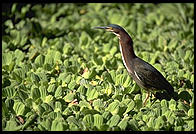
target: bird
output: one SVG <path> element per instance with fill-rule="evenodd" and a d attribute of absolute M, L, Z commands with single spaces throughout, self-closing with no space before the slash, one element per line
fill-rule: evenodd
<path fill-rule="evenodd" d="M 142 88 L 147 91 L 147 96 L 143 104 L 145 106 L 148 99 L 150 95 L 150 92 L 155 93 L 153 92 L 162 91 L 166 91 L 167 94 L 163 94 L 165 95 L 168 96 L 166 95 L 172 96 L 174 93 L 174 89 L 171 85 L 157 69 L 147 62 L 137 56 L 134 51 L 133 45 L 133 41 L 130 35 L 120 26 L 116 24 L 111 24 L 107 26 L 98 26 L 93 28 L 96 29 L 103 29 L 107 31 L 111 32 L 116 35 L 119 39 L 119 45 L 123 63 L 128 73 L 137 84 L 140 88 Z"/>

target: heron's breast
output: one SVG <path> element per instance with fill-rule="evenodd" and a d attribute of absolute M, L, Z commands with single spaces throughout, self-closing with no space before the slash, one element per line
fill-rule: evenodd
<path fill-rule="evenodd" d="M 123 62 L 124 65 L 129 73 L 133 74 L 134 72 L 133 71 L 133 67 L 131 65 L 131 58 L 129 54 L 128 50 L 125 49 L 121 44 L 122 43 L 119 44 L 122 58 Z"/>

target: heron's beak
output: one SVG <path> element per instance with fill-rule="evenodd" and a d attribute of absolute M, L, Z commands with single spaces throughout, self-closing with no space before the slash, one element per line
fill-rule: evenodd
<path fill-rule="evenodd" d="M 104 26 L 100 27 L 94 27 L 94 29 L 105 29 L 107 31 L 113 31 L 112 27 Z"/>

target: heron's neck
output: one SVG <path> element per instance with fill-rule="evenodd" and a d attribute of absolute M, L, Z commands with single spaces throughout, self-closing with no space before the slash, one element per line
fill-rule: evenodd
<path fill-rule="evenodd" d="M 137 57 L 136 56 L 133 49 L 133 43 L 131 38 L 126 40 L 122 40 L 120 39 L 119 41 L 120 49 L 122 57 L 123 63 L 125 66 L 128 72 L 133 74 L 134 73 L 133 70 L 133 59 Z"/>
<path fill-rule="evenodd" d="M 122 40 L 120 37 L 119 42 L 122 52 L 121 50 L 121 53 L 124 57 L 125 59 L 125 57 L 131 60 L 132 59 L 136 57 L 135 53 L 134 52 L 133 46 L 133 42 L 130 36 L 129 35 L 125 35 L 128 37 L 123 37 L 126 39 Z"/>

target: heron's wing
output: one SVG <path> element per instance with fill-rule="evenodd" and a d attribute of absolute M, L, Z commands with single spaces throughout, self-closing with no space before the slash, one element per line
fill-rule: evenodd
<path fill-rule="evenodd" d="M 168 91 L 169 92 L 173 92 L 173 88 L 170 84 L 163 76 L 158 70 L 151 65 L 141 59 L 137 58 L 136 58 L 134 62 L 134 70 L 139 78 L 140 78 L 141 81 L 148 86 L 152 87 L 156 89 L 160 89 L 158 90 L 164 89 Z"/>

